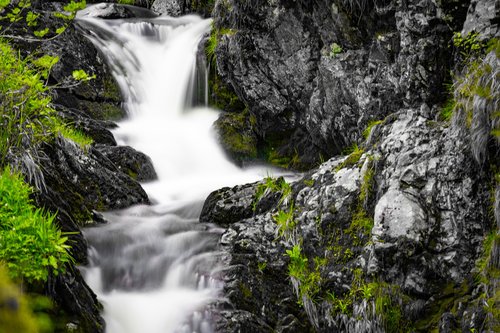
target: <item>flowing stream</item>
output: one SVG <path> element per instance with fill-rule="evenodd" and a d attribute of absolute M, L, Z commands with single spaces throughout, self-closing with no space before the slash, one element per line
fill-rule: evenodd
<path fill-rule="evenodd" d="M 81 268 L 86 280 L 103 304 L 107 333 L 130 333 L 213 332 L 208 305 L 216 299 L 222 286 L 217 277 L 218 268 L 216 246 L 222 230 L 213 225 L 201 224 L 198 219 L 205 197 L 219 187 L 260 180 L 268 171 L 260 169 L 242 170 L 229 162 L 215 141 L 211 127 L 217 116 L 217 112 L 199 104 L 206 100 L 206 67 L 196 59 L 201 38 L 210 30 L 211 20 L 192 16 L 180 18 L 161 17 L 152 19 L 105 20 L 89 17 L 81 17 L 77 20 L 92 41 L 106 58 L 120 87 L 128 116 L 113 133 L 118 143 L 131 146 L 151 157 L 159 179 L 143 185 L 154 205 L 138 206 L 126 210 L 104 213 L 107 224 L 85 230 L 85 235 L 89 243 L 89 266 Z"/>

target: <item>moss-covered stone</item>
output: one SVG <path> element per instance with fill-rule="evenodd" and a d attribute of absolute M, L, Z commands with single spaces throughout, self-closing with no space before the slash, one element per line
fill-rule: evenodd
<path fill-rule="evenodd" d="M 79 101 L 79 107 L 87 113 L 91 118 L 101 120 L 109 120 L 116 121 L 124 118 L 126 114 L 124 110 L 115 103 L 107 102 L 98 102 L 83 100 Z"/>
<path fill-rule="evenodd" d="M 240 113 L 225 113 L 216 121 L 214 125 L 216 129 L 223 147 L 230 157 L 231 156 L 237 162 L 242 163 L 246 161 L 257 159 L 257 140 L 256 136 L 251 129 L 250 113 L 247 111 Z"/>

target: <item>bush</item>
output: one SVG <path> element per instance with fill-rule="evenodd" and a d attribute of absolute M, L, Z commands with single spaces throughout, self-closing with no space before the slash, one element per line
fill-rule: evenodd
<path fill-rule="evenodd" d="M 55 216 L 33 206 L 29 196 L 32 190 L 23 180 L 19 174 L 11 172 L 10 168 L 5 168 L 1 174 L 0 179 L 0 259 L 8 267 L 11 278 L 16 279 L 24 279 L 29 282 L 36 281 L 46 281 L 50 273 L 57 274 L 64 272 L 66 264 L 73 260 L 68 253 L 67 237 L 62 233 L 54 223 Z"/>

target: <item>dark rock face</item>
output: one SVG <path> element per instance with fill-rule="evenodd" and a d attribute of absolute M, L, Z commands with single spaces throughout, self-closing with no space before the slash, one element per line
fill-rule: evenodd
<path fill-rule="evenodd" d="M 340 1 L 278 1 L 274 2 L 256 1 L 219 1 L 214 10 L 215 26 L 220 32 L 216 54 L 218 71 L 247 105 L 257 121 L 254 129 L 265 144 L 275 147 L 280 155 L 293 155 L 296 150 L 303 163 L 310 165 L 319 160 L 319 154 L 331 156 L 361 138 L 361 132 L 370 120 L 382 119 L 402 106 L 418 106 L 423 102 L 433 104 L 442 98 L 440 90 L 432 87 L 440 86 L 448 74 L 450 51 L 445 47 L 452 34 L 438 7 L 430 1 L 398 3 L 389 1 L 375 4 L 368 3 L 361 13 Z"/>
<path fill-rule="evenodd" d="M 121 172 L 126 174 L 137 181 L 143 182 L 155 180 L 157 176 L 150 158 L 144 154 L 128 146 L 99 146 L 95 148 L 111 161 Z"/>
<path fill-rule="evenodd" d="M 256 134 L 260 146 L 272 147 L 284 157 L 295 150 L 302 161 L 314 161 L 319 154 L 334 155 L 353 142 L 359 143 L 351 155 L 334 157 L 304 175 L 302 180 L 291 183 L 292 192 L 285 201 L 280 192 L 258 199 L 259 183 L 221 189 L 210 194 L 199 219 L 226 227 L 220 243 L 226 266 L 224 292 L 229 301 L 220 305 L 219 332 L 259 331 L 296 332 L 386 332 L 409 331 L 426 332 L 436 329 L 442 332 L 479 330 L 496 331 L 500 320 L 491 309 L 498 305 L 498 278 L 500 243 L 498 236 L 499 211 L 498 147 L 498 119 L 489 113 L 499 99 L 495 82 L 489 80 L 498 72 L 498 40 L 493 42 L 496 54 L 491 49 L 475 59 L 472 55 L 467 69 L 450 46 L 453 32 L 479 32 L 478 40 L 487 40 L 498 35 L 498 6 L 491 1 L 433 3 L 428 1 L 357 3 L 342 1 L 218 1 L 214 11 L 217 66 L 223 81 L 231 86 L 256 121 L 246 130 Z M 470 104 L 465 112 L 457 96 L 453 121 L 442 121 L 439 112 L 445 91 L 442 87 L 453 67 L 462 77 L 477 77 L 476 81 L 461 98 Z M 366 135 L 363 140 L 362 131 L 371 120 L 380 120 Z M 288 303 L 289 297 L 298 299 L 300 306 Z M 478 92 L 483 84 L 491 88 L 487 93 Z M 282 217 L 289 212 L 293 216 L 284 222 Z M 226 114 L 219 123 L 228 123 Z M 489 67 L 479 74 L 477 68 Z"/>
<path fill-rule="evenodd" d="M 55 193 L 62 196 L 61 204 L 65 203 L 69 204 L 68 210 L 79 211 L 83 214 L 94 209 L 101 210 L 118 209 L 141 203 L 148 203 L 148 197 L 139 184 L 123 173 L 97 149 L 91 148 L 86 152 L 72 142 L 61 138 L 56 140 L 56 145 L 47 147 L 46 152 L 48 159 L 42 162 L 42 169 L 47 170 L 44 174 L 46 186 L 53 189 Z M 79 221 L 84 225 L 85 221 Z"/>

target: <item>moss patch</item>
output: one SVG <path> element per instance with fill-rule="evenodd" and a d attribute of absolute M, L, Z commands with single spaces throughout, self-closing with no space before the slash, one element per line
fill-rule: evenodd
<path fill-rule="evenodd" d="M 225 150 L 235 161 L 240 162 L 252 160 L 257 158 L 257 138 L 251 129 L 249 112 L 246 110 L 241 113 L 225 113 L 216 121 L 214 125 L 218 133 L 222 145 Z"/>

